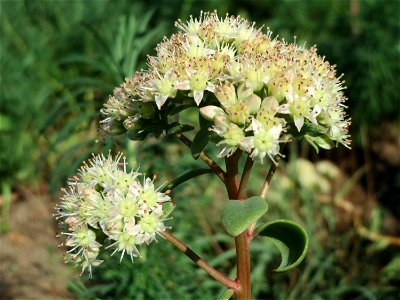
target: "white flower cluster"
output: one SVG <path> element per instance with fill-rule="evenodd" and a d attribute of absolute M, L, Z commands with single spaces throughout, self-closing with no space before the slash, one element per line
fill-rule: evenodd
<path fill-rule="evenodd" d="M 120 153 L 115 159 L 109 154 L 107 158 L 103 155 L 93 156 L 89 163 L 82 166 L 78 175 L 69 180 L 69 190 L 63 189 L 64 195 L 61 202 L 57 207 L 58 211 L 56 215 L 57 220 L 61 220 L 60 225 L 66 225 L 67 231 L 62 233 L 67 237 L 65 245 L 70 248 L 65 259 L 81 266 L 82 270 L 88 269 L 91 274 L 92 266 L 97 266 L 103 262 L 97 258 L 101 248 L 113 249 L 112 255 L 117 251 L 121 252 L 121 260 L 125 253 L 132 258 L 139 255 L 138 246 L 150 243 L 155 240 L 156 235 L 166 230 L 164 223 L 169 213 L 166 208 L 168 202 L 168 211 L 173 208 L 170 197 L 155 188 L 152 179 L 143 177 L 143 182 L 137 179 L 143 174 L 132 171 L 128 173 L 126 169 L 127 163 Z"/>
<path fill-rule="evenodd" d="M 213 13 L 202 13 L 198 19 L 191 18 L 186 23 L 179 20 L 176 25 L 181 31 L 166 39 L 156 47 L 157 55 L 149 58 L 149 70 L 138 72 L 117 89 L 102 110 L 105 118 L 102 122 L 103 128 L 109 131 L 117 124 L 123 124 L 125 130 L 141 132 L 144 121 L 160 118 L 156 113 L 163 110 L 167 113 L 183 104 L 187 105 L 187 98 L 192 99 L 191 106 L 199 106 L 203 116 L 214 122 L 213 130 L 220 138 L 221 156 L 229 155 L 239 148 L 247 152 L 254 158 L 263 159 L 267 154 L 271 158 L 279 152 L 279 144 L 283 134 L 306 137 L 314 146 L 330 148 L 328 141 L 340 142 L 346 146 L 350 144 L 348 132 L 349 121 L 344 112 L 346 98 L 343 93 L 343 82 L 336 75 L 335 68 L 317 54 L 316 46 L 310 49 L 272 37 L 269 28 L 266 34 L 243 18 L 230 16 L 221 19 L 214 11 Z"/>

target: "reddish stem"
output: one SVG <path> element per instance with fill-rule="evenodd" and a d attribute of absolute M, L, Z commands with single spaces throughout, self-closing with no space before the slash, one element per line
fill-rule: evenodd
<path fill-rule="evenodd" d="M 236 280 L 239 284 L 239 288 L 235 292 L 235 296 L 236 300 L 249 300 L 251 297 L 250 268 L 250 251 L 249 244 L 250 240 L 246 230 L 235 237 L 236 253 L 237 259 L 237 276 Z M 244 201 L 244 198 L 247 190 L 246 185 L 241 184 L 241 192 L 239 196 L 238 166 L 241 151 L 237 151 L 234 155 L 226 159 L 226 163 L 227 175 L 225 183 L 229 197 L 232 200 L 236 199 Z M 248 180 L 248 172 L 250 172 L 251 167 L 246 164 L 245 169 L 242 176 L 242 180 Z"/>

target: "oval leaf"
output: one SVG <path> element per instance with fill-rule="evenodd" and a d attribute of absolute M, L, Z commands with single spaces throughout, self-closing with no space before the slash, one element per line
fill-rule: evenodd
<path fill-rule="evenodd" d="M 282 272 L 290 270 L 299 265 L 304 258 L 306 254 L 308 246 L 308 237 L 306 232 L 300 225 L 288 220 L 277 220 L 261 225 L 256 231 L 255 233 L 265 237 L 269 240 L 277 247 L 281 254 L 281 263 L 275 271 Z"/>
<path fill-rule="evenodd" d="M 255 223 L 258 219 L 266 213 L 268 209 L 268 205 L 266 201 L 262 198 L 258 196 L 254 196 L 249 198 L 245 200 L 229 200 L 226 204 L 221 214 L 221 221 L 223 225 L 226 230 L 230 235 L 235 237 L 248 228 L 251 224 Z"/>

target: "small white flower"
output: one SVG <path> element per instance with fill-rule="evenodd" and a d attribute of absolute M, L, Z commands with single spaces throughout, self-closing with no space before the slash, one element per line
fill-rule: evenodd
<path fill-rule="evenodd" d="M 188 79 L 177 83 L 175 86 L 178 90 L 190 90 L 189 96 L 192 96 L 197 106 L 200 104 L 203 98 L 205 90 L 212 92 L 215 90 L 215 86 L 210 80 L 210 76 L 206 71 L 202 71 L 198 73 L 193 72 L 188 74 Z"/>
<path fill-rule="evenodd" d="M 274 156 L 278 154 L 280 149 L 279 143 L 279 139 L 282 132 L 282 125 L 276 125 L 268 129 L 265 128 L 257 119 L 253 118 L 252 121 L 250 129 L 253 131 L 253 136 L 251 140 L 251 149 L 252 147 L 251 157 L 260 159 L 261 164 L 267 154 L 271 160 L 274 161 Z"/>

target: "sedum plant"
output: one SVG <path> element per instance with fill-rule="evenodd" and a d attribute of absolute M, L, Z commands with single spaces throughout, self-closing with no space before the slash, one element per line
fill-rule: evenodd
<path fill-rule="evenodd" d="M 120 252 L 121 258 L 126 254 L 132 258 L 140 256 L 140 248 L 149 245 L 159 237 L 166 239 L 227 288 L 222 298 L 251 299 L 250 246 L 253 238 L 264 238 L 274 244 L 281 253 L 281 263 L 276 271 L 287 271 L 297 266 L 305 258 L 308 242 L 307 234 L 301 226 L 289 220 L 272 220 L 265 224 L 257 224 L 258 220 L 267 213 L 268 207 L 265 197 L 286 143 L 303 138 L 316 149 L 329 149 L 339 144 L 349 147 L 350 143 L 348 132 L 349 120 L 345 112 L 344 82 L 336 75 L 335 68 L 318 55 L 315 46 L 309 48 L 272 37 L 272 33 L 268 28 L 265 33 L 247 20 L 233 16 L 219 17 L 216 12 L 200 14 L 199 18 L 191 18 L 186 22 L 179 20 L 175 24 L 179 31 L 156 46 L 156 56 L 148 57 L 148 69 L 136 72 L 117 88 L 101 110 L 104 117 L 100 123 L 101 129 L 108 134 L 115 135 L 126 134 L 131 140 L 144 140 L 150 136 L 160 139 L 166 136 L 176 137 L 190 148 L 193 158 L 203 160 L 209 168 L 191 170 L 177 178 L 156 188 L 153 180 L 136 171 L 127 171 L 127 164 L 121 153 L 116 157 L 99 155 L 94 157 L 80 169 L 78 176 L 72 178 L 58 208 L 57 218 L 65 225 L 66 246 L 70 248 L 65 258 L 90 272 L 103 261 L 96 259 L 100 251 Z M 214 173 L 225 186 L 228 195 L 220 216 L 221 222 L 227 233 L 234 238 L 236 247 L 236 278 L 230 278 L 213 267 L 195 253 L 182 241 L 176 238 L 166 223 L 174 207 L 170 194 L 176 186 L 204 173 Z M 259 195 L 248 195 L 248 182 L 254 162 L 271 165 Z M 184 124 L 182 116 L 188 108 L 194 108 L 198 117 L 198 125 Z M 224 158 L 225 166 L 221 165 L 204 150 L 207 145 L 218 148 L 218 157 Z M 246 157 L 243 169 L 239 170 L 240 157 Z"/>

